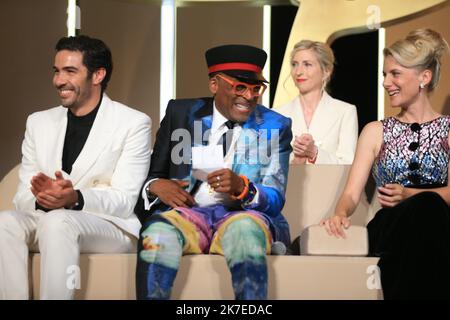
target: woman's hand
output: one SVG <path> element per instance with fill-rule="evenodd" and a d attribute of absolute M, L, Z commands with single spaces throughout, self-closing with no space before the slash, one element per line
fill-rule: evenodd
<path fill-rule="evenodd" d="M 319 225 L 323 227 L 325 227 L 326 230 L 329 235 L 333 235 L 338 238 L 346 238 L 345 233 L 343 228 L 347 229 L 350 227 L 351 223 L 350 219 L 346 217 L 339 215 L 334 214 L 332 217 L 328 218 L 322 220 Z"/>
<path fill-rule="evenodd" d="M 318 150 L 313 138 L 312 135 L 308 134 L 302 134 L 300 137 L 296 136 L 294 141 L 293 148 L 294 156 L 300 158 L 306 158 L 310 160 L 312 160 L 316 157 Z"/>
<path fill-rule="evenodd" d="M 305 157 L 299 157 L 294 155 L 294 157 L 291 162 L 291 164 L 306 164 L 307 160 L 307 158 Z"/>
<path fill-rule="evenodd" d="M 380 203 L 382 207 L 392 207 L 396 205 L 410 196 L 409 189 L 399 184 L 387 184 L 382 187 L 378 187 L 378 198 Z"/>

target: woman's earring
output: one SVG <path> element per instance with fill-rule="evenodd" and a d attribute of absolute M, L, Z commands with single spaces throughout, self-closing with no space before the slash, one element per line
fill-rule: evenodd
<path fill-rule="evenodd" d="M 425 87 L 425 85 L 422 81 L 419 85 L 420 89 L 424 89 Z"/>
<path fill-rule="evenodd" d="M 322 81 L 322 89 L 321 87 L 322 92 L 325 91 L 325 90 L 327 83 L 326 79 L 328 78 L 323 78 Z"/>

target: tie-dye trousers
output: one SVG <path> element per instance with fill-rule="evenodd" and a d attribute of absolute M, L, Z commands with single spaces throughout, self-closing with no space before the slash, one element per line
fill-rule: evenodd
<path fill-rule="evenodd" d="M 226 207 L 218 205 L 208 207 L 178 208 L 156 215 L 145 224 L 142 229 L 138 247 L 138 259 L 136 277 L 137 299 L 169 299 L 182 255 L 189 254 L 219 254 L 224 256 L 232 276 L 232 284 L 236 300 L 266 299 L 268 277 L 267 273 L 266 254 L 270 253 L 272 238 L 268 222 L 261 214 L 255 211 L 236 211 L 228 212 Z"/>

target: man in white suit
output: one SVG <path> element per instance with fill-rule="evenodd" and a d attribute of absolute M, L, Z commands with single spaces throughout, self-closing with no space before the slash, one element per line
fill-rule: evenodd
<path fill-rule="evenodd" d="M 17 211 L 0 212 L 0 299 L 27 299 L 29 294 L 28 281 L 28 251 L 39 251 L 41 255 L 40 299 L 72 299 L 80 281 L 76 277 L 80 253 L 117 253 L 134 252 L 140 224 L 133 211 L 140 188 L 149 170 L 151 121 L 148 116 L 112 100 L 104 93 L 112 72 L 112 60 L 110 50 L 102 41 L 84 36 L 61 38 L 56 46 L 53 83 L 60 97 L 62 105 L 45 111 L 37 112 L 28 117 L 22 149 L 22 161 L 19 174 L 20 182 L 14 201 Z"/>

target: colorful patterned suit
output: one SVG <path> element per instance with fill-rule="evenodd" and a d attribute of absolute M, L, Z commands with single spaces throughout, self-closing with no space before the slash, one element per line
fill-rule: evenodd
<path fill-rule="evenodd" d="M 290 242 L 289 229 L 287 222 L 281 213 L 285 200 L 285 189 L 287 184 L 288 166 L 292 136 L 290 119 L 258 104 L 254 111 L 242 126 L 242 130 L 236 144 L 232 170 L 237 174 L 244 174 L 256 187 L 258 194 L 258 203 L 249 203 L 233 206 L 218 204 L 206 207 L 180 208 L 170 208 L 157 200 L 149 210 L 145 210 L 143 198 L 139 199 L 135 211 L 142 223 L 141 235 L 138 251 L 137 282 L 137 295 L 139 299 L 156 298 L 168 298 L 177 271 L 181 253 L 215 253 L 225 255 L 232 274 L 236 298 L 241 299 L 265 298 L 267 291 L 267 273 L 265 259 L 265 254 L 270 252 L 270 244 L 274 241 Z M 207 134 L 212 125 L 213 98 L 200 98 L 169 101 L 165 116 L 158 131 L 151 161 L 150 171 L 146 181 L 157 178 L 185 180 L 189 182 L 189 191 L 196 187 L 196 179 L 192 176 L 191 155 L 191 147 L 208 143 Z M 245 243 L 249 234 L 265 241 L 264 252 L 240 252 L 241 245 L 237 242 L 238 237 Z M 171 250 L 179 245 L 181 252 L 168 252 L 161 262 L 161 249 Z M 168 224 L 176 236 L 163 239 Z M 246 232 L 237 231 L 235 220 L 241 220 L 240 228 L 244 228 Z M 253 260 L 250 267 L 247 262 L 249 255 Z M 247 272 L 239 272 L 246 263 Z M 254 274 L 249 280 L 248 273 Z"/>

